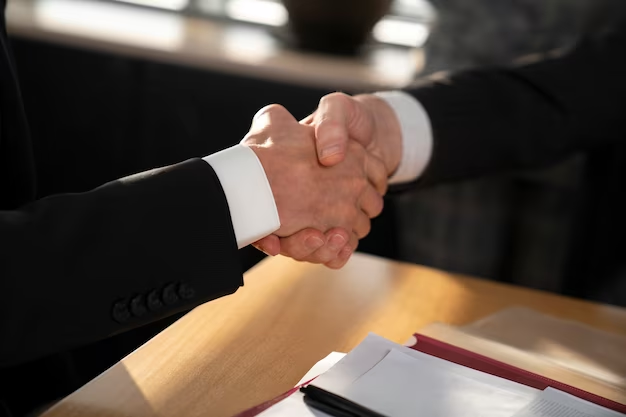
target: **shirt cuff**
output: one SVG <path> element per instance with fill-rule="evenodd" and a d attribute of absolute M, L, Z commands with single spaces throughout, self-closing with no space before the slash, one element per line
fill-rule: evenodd
<path fill-rule="evenodd" d="M 431 158 L 433 143 L 432 127 L 427 112 L 418 100 L 409 94 L 401 91 L 388 91 L 375 93 L 376 96 L 384 100 L 391 106 L 399 120 L 401 126 L 403 151 L 399 166 L 389 179 L 389 185 L 414 181 L 424 172 Z"/>
<path fill-rule="evenodd" d="M 236 239 L 239 248 L 244 247 L 260 239 L 269 235 L 281 227 L 278 212 L 270 185 L 262 165 L 253 150 L 248 147 L 240 145 L 236 145 L 203 158 L 203 160 L 210 164 L 219 179 L 227 200 Z"/>

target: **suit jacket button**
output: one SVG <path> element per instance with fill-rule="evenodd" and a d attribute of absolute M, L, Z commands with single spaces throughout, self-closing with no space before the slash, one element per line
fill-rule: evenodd
<path fill-rule="evenodd" d="M 130 310 L 133 315 L 137 317 L 140 317 L 146 314 L 148 310 L 147 309 L 145 302 L 145 297 L 142 295 L 138 295 L 134 297 L 133 297 L 130 303 Z"/>
<path fill-rule="evenodd" d="M 155 290 L 153 290 L 148 293 L 147 298 L 147 304 L 148 308 L 152 311 L 156 311 L 162 308 L 164 305 L 160 297 L 158 292 Z"/>
<path fill-rule="evenodd" d="M 195 291 L 190 285 L 185 283 L 181 283 L 178 289 L 178 295 L 184 300 L 188 300 L 194 297 L 195 295 Z"/>
<path fill-rule="evenodd" d="M 162 298 L 165 304 L 167 305 L 171 305 L 176 303 L 179 301 L 179 297 L 177 293 L 177 288 L 176 284 L 168 284 L 163 290 L 163 294 Z"/>
<path fill-rule="evenodd" d="M 131 318 L 131 314 L 128 308 L 128 305 L 126 301 L 117 301 L 113 306 L 112 312 L 112 316 L 115 321 L 119 323 L 125 323 Z"/>

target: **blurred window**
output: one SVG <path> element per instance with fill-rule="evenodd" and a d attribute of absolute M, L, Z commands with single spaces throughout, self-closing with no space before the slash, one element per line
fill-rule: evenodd
<path fill-rule="evenodd" d="M 128 3 L 168 10 L 177 11 L 182 11 L 186 9 L 190 4 L 190 0 L 116 0 L 124 3 Z"/>
<path fill-rule="evenodd" d="M 270 27 L 278 27 L 284 25 L 288 18 L 287 13 L 280 0 L 112 0 L 114 1 L 179 12 L 194 15 L 198 15 L 243 22 Z M 379 22 L 374 30 L 374 38 L 381 43 L 411 47 L 420 46 L 424 43 L 428 35 L 427 25 L 432 19 L 434 14 L 433 9 L 427 0 L 395 0 L 390 14 Z"/>

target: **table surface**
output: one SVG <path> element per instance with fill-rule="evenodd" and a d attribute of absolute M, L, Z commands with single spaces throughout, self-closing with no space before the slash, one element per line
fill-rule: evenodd
<path fill-rule="evenodd" d="M 245 286 L 235 294 L 200 306 L 100 376 L 61 402 L 47 413 L 44 417 L 99 416 L 229 416 L 273 397 L 289 389 L 318 361 L 332 351 L 350 351 L 371 331 L 402 344 L 418 329 L 435 321 L 455 325 L 465 324 L 511 306 L 524 306 L 555 316 L 578 321 L 615 333 L 626 334 L 626 310 L 516 287 L 446 273 L 423 267 L 357 254 L 341 271 L 335 271 L 278 257 L 264 261 L 245 275 Z"/>

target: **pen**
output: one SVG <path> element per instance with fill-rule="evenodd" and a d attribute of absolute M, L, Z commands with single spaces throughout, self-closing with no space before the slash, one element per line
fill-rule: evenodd
<path fill-rule="evenodd" d="M 299 389 L 305 394 L 304 402 L 311 407 L 335 417 L 386 417 L 381 414 L 340 396 L 320 388 L 312 385 Z"/>

